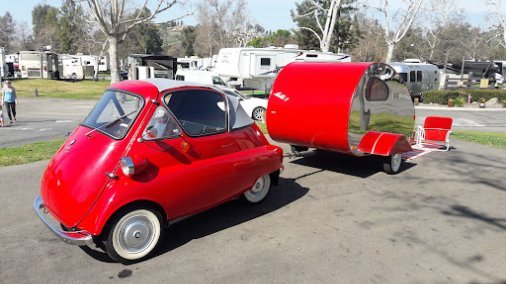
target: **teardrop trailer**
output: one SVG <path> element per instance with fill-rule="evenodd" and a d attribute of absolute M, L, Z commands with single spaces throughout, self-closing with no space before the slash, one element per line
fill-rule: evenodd
<path fill-rule="evenodd" d="M 138 261 L 149 256 L 163 237 L 164 227 L 179 219 L 205 210 L 241 196 L 251 203 L 261 202 L 268 194 L 271 184 L 277 184 L 284 154 L 282 149 L 270 144 L 253 121 L 242 109 L 236 97 L 230 96 L 214 87 L 164 79 L 150 79 L 141 81 L 123 81 L 109 87 L 85 120 L 74 131 L 49 163 L 41 181 L 41 195 L 34 200 L 34 209 L 46 225 L 63 241 L 76 245 L 96 245 L 105 250 L 112 259 L 121 262 Z M 381 80 L 391 71 L 387 65 L 366 63 L 292 63 L 283 69 L 275 83 L 269 101 L 266 120 L 269 133 L 274 140 L 291 144 L 296 151 L 308 147 L 346 153 L 359 156 L 370 154 L 384 156 L 387 172 L 396 173 L 400 166 L 400 153 L 411 150 L 407 139 L 398 129 L 413 128 L 413 107 L 407 88 L 398 82 Z M 309 114 L 301 119 L 300 112 Z"/>
<path fill-rule="evenodd" d="M 293 63 L 286 66 L 277 77 L 270 95 L 266 117 L 268 131 L 271 138 L 278 142 L 290 144 L 295 155 L 309 148 L 338 152 L 356 156 L 375 155 L 384 157 L 383 167 L 386 172 L 392 174 L 400 171 L 402 160 L 401 154 L 412 150 L 409 139 L 413 135 L 414 125 L 414 107 L 408 90 L 405 85 L 393 79 L 396 72 L 389 66 L 381 63 L 339 63 L 310 62 L 306 63 Z M 302 119 L 300 113 L 304 113 Z"/>

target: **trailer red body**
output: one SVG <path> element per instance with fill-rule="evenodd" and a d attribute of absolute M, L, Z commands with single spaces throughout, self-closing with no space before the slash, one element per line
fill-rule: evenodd
<path fill-rule="evenodd" d="M 408 138 L 412 136 L 414 125 L 414 107 L 408 90 L 401 82 L 393 80 L 395 71 L 386 64 L 376 63 L 318 63 L 292 63 L 285 67 L 277 77 L 270 95 L 266 117 L 268 132 L 274 140 L 295 146 L 322 149 L 360 156 L 368 154 L 386 156 L 400 160 L 400 154 L 411 150 Z"/>

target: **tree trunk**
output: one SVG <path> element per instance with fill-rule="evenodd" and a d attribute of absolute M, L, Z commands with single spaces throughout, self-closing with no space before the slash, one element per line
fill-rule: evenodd
<path fill-rule="evenodd" d="M 386 63 L 390 63 L 392 59 L 393 55 L 393 53 L 395 45 L 394 43 L 387 43 L 388 46 L 386 59 L 385 61 Z"/>
<path fill-rule="evenodd" d="M 119 79 L 119 68 L 120 64 L 119 63 L 119 59 L 117 53 L 117 49 L 118 45 L 117 42 L 117 38 L 113 36 L 109 36 L 109 52 L 110 60 L 111 80 L 111 84 L 121 81 Z"/>

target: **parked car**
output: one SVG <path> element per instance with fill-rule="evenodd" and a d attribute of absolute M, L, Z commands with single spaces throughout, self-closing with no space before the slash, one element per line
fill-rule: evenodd
<path fill-rule="evenodd" d="M 230 95 L 238 97 L 242 106 L 246 112 L 250 115 L 250 117 L 257 121 L 264 121 L 264 114 L 267 107 L 268 100 L 265 98 L 252 97 L 244 95 L 238 91 L 234 89 L 228 88 L 221 78 L 215 73 L 210 71 L 194 70 L 178 70 L 176 74 L 176 80 L 183 81 L 199 83 L 209 85 L 213 85 L 219 88 L 223 91 Z"/>
<path fill-rule="evenodd" d="M 132 262 L 148 257 L 163 240 L 164 228 L 173 221 L 202 211 L 232 199 L 243 196 L 248 202 L 255 203 L 262 201 L 268 195 L 271 184 L 277 184 L 283 156 L 281 148 L 271 145 L 254 122 L 239 104 L 239 97 L 213 87 L 165 79 L 150 79 L 141 81 L 123 81 L 110 86 L 86 118 L 73 132 L 49 163 L 42 177 L 40 195 L 34 202 L 34 209 L 42 220 L 59 238 L 68 243 L 78 245 L 96 244 L 105 250 L 112 259 L 121 262 Z"/>
<path fill-rule="evenodd" d="M 230 95 L 238 97 L 241 105 L 248 115 L 253 119 L 257 121 L 265 121 L 265 112 L 267 108 L 268 103 L 268 99 L 245 95 L 237 90 L 225 87 L 220 87 L 221 90 Z"/>

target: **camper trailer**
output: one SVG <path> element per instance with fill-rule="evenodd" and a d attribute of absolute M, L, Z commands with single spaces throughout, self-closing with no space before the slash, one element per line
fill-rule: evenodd
<path fill-rule="evenodd" d="M 21 51 L 19 54 L 19 64 L 22 78 L 30 78 L 53 79 L 58 79 L 58 54 L 50 52 L 36 51 Z"/>
<path fill-rule="evenodd" d="M 109 57 L 105 56 L 89 55 L 77 54 L 76 56 L 80 58 L 83 66 L 92 66 L 94 69 L 97 64 L 98 66 L 98 72 L 106 72 L 110 70 L 110 62 Z M 98 64 L 97 63 L 97 59 L 99 59 Z"/>
<path fill-rule="evenodd" d="M 397 74 L 396 76 L 401 82 L 405 83 L 413 99 L 418 99 L 419 101 L 423 101 L 422 95 L 424 92 L 438 88 L 440 84 L 440 71 L 436 65 L 421 62 L 417 60 L 406 60 L 402 62 L 395 62 L 390 64 Z"/>
<path fill-rule="evenodd" d="M 7 67 L 5 59 L 5 49 L 2 47 L 0 47 L 0 78 L 4 78 L 7 77 Z"/>
<path fill-rule="evenodd" d="M 177 70 L 177 59 L 173 57 L 164 55 L 133 54 L 128 56 L 128 62 L 129 70 L 128 75 L 130 80 L 137 80 L 153 78 L 162 78 L 173 79 Z"/>
<path fill-rule="evenodd" d="M 76 80 L 92 79 L 94 74 L 94 66 L 84 64 L 80 56 L 76 55 L 59 55 L 59 64 L 58 68 L 59 74 L 59 79 Z"/>
<path fill-rule="evenodd" d="M 213 59 L 209 57 L 210 58 L 200 58 L 196 56 L 190 56 L 192 57 L 177 58 L 178 71 L 179 70 L 201 70 L 208 71 L 213 68 Z"/>
<path fill-rule="evenodd" d="M 280 69 L 291 62 L 300 61 L 304 62 L 313 61 L 340 62 L 350 62 L 351 58 L 349 55 L 319 52 L 315 51 L 300 50 L 297 45 L 288 45 L 283 48 L 222 48 L 219 52 L 216 64 L 214 71 L 230 86 L 245 88 L 260 89 L 270 89 L 271 86 Z"/>

